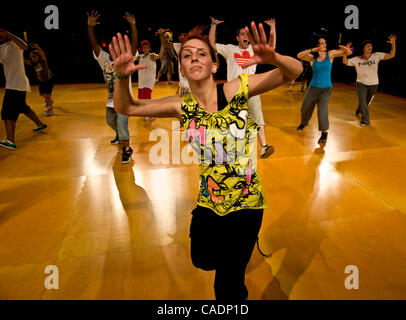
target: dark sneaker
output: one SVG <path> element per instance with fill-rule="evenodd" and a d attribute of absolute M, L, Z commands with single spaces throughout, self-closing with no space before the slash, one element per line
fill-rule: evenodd
<path fill-rule="evenodd" d="M 299 131 L 303 131 L 303 130 L 305 127 L 305 125 L 301 124 L 297 127 L 297 129 L 295 130 Z"/>
<path fill-rule="evenodd" d="M 370 125 L 362 121 L 360 122 L 360 126 L 367 126 Z"/>
<path fill-rule="evenodd" d="M 3 141 L 0 141 L 0 146 L 8 149 L 14 150 L 16 149 L 16 145 L 12 143 L 7 140 Z"/>
<path fill-rule="evenodd" d="M 43 124 L 43 125 L 36 128 L 31 131 L 36 132 L 41 132 L 43 130 L 47 129 L 47 125 L 45 124 Z"/>
<path fill-rule="evenodd" d="M 322 132 L 320 139 L 318 140 L 318 144 L 322 145 L 326 144 L 327 140 L 328 134 L 327 132 Z"/>
<path fill-rule="evenodd" d="M 264 145 L 263 147 L 262 145 L 261 152 L 261 157 L 262 159 L 267 158 L 274 153 L 274 147 L 272 146 Z"/>
<path fill-rule="evenodd" d="M 120 142 L 118 138 L 118 136 L 117 136 L 112 140 L 109 142 L 112 144 L 119 144 Z"/>
<path fill-rule="evenodd" d="M 125 164 L 130 162 L 131 160 L 131 156 L 133 152 L 133 148 L 132 150 L 131 147 L 125 147 L 127 148 L 123 148 L 122 157 L 122 163 Z"/>

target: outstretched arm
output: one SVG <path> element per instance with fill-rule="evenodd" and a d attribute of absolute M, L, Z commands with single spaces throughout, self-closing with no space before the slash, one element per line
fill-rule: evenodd
<path fill-rule="evenodd" d="M 132 35 L 131 46 L 133 55 L 135 55 L 138 47 L 138 32 L 136 26 L 136 21 L 133 14 L 126 12 L 124 16 L 124 19 L 130 24 L 131 30 L 131 37 Z"/>
<path fill-rule="evenodd" d="M 265 73 L 252 75 L 249 76 L 249 95 L 253 96 L 264 93 L 298 77 L 303 72 L 302 64 L 297 60 L 291 57 L 278 54 L 274 49 L 274 30 L 270 31 L 269 39 L 268 41 L 262 24 L 259 24 L 259 32 L 254 22 L 251 22 L 251 33 L 247 26 L 246 31 L 249 36 L 254 53 L 252 60 L 244 64 L 241 68 L 246 68 L 254 64 L 268 64 L 276 66 L 278 68 Z M 231 92 L 235 92 L 240 83 L 239 78 L 230 82 Z"/>
<path fill-rule="evenodd" d="M 342 55 L 343 59 L 343 64 L 347 66 L 350 66 L 348 62 L 348 55 L 351 55 L 352 53 L 352 52 L 351 47 L 352 43 L 350 41 L 348 44 L 347 42 L 346 48 L 348 48 L 351 52 L 351 53 L 347 54 L 344 54 Z"/>
<path fill-rule="evenodd" d="M 12 41 L 23 50 L 27 50 L 28 49 L 28 45 L 21 39 L 17 37 L 11 33 L 4 29 L 0 28 L 0 32 L 2 32 L 8 39 Z"/>
<path fill-rule="evenodd" d="M 275 31 L 274 32 L 274 39 L 273 39 L 274 41 L 273 46 L 276 51 L 276 22 L 274 18 L 272 18 L 264 21 L 264 22 L 270 26 L 271 30 Z"/>
<path fill-rule="evenodd" d="M 94 29 L 96 25 L 100 24 L 101 23 L 97 21 L 100 16 L 100 14 L 96 11 L 92 11 L 90 15 L 89 15 L 88 11 L 87 13 L 88 21 L 87 19 L 88 29 L 88 34 L 89 40 L 93 50 L 97 57 L 99 56 L 101 50 L 99 45 L 95 34 Z"/>
<path fill-rule="evenodd" d="M 222 23 L 225 21 L 214 19 L 216 18 L 210 17 L 212 21 L 211 23 L 211 27 L 209 33 L 209 39 L 210 43 L 215 50 L 216 48 L 216 31 L 217 25 Z"/>
<path fill-rule="evenodd" d="M 162 58 L 164 53 L 166 38 L 165 40 L 163 33 L 162 35 L 161 33 L 160 38 L 161 45 L 159 54 L 151 57 L 151 59 L 153 59 L 155 61 Z M 173 43 L 172 46 L 173 48 Z"/>
<path fill-rule="evenodd" d="M 144 65 L 135 65 L 133 62 L 133 56 L 131 50 L 131 44 L 127 36 L 122 37 L 118 32 L 117 37 L 113 37 L 112 43 L 109 46 L 109 50 L 113 60 L 113 64 L 117 75 L 117 79 L 115 85 L 113 98 L 115 109 L 118 113 L 125 114 L 131 116 L 154 117 L 181 117 L 181 99 L 178 95 L 152 100 L 140 100 L 134 101 L 129 90 L 129 77 L 138 70 L 147 67 Z"/>
<path fill-rule="evenodd" d="M 396 53 L 396 35 L 391 35 L 388 40 L 387 43 L 390 43 L 392 46 L 391 50 L 389 54 L 385 54 L 383 60 L 388 60 L 394 58 Z"/>
<path fill-rule="evenodd" d="M 330 59 L 333 59 L 337 57 L 341 57 L 353 54 L 350 48 L 351 47 L 351 43 L 347 43 L 347 45 L 345 46 L 339 45 L 340 49 L 335 50 L 331 50 L 329 51 L 329 55 Z"/>

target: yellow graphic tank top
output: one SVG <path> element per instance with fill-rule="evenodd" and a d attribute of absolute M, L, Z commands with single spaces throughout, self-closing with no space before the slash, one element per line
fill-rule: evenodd
<path fill-rule="evenodd" d="M 200 106 L 192 93 L 182 96 L 182 121 L 187 138 L 199 158 L 200 188 L 198 199 L 198 205 L 209 208 L 222 217 L 231 212 L 244 209 L 258 209 L 267 208 L 264 192 L 256 166 L 256 139 L 258 127 L 248 116 L 248 99 L 249 95 L 248 74 L 240 74 L 241 83 L 237 92 L 230 103 L 222 110 L 210 113 Z"/>

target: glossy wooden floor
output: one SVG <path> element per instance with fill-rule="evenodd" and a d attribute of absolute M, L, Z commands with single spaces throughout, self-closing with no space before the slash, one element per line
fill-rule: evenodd
<path fill-rule="evenodd" d="M 131 145 L 135 151 L 132 164 L 123 165 L 117 147 L 108 144 L 114 133 L 105 123 L 106 88 L 103 84 L 59 85 L 54 88 L 55 116 L 46 119 L 37 86 L 28 97 L 28 103 L 50 127 L 45 133 L 32 133 L 33 123 L 22 115 L 18 121 L 16 151 L 0 149 L 0 299 L 213 299 L 213 272 L 204 272 L 193 267 L 189 255 L 188 229 L 198 190 L 198 169 L 196 165 L 152 165 L 148 159 L 149 150 L 156 142 L 149 142 L 149 131 L 160 127 L 171 133 L 172 119 L 158 119 L 149 124 L 138 118 L 130 118 Z M 346 85 L 335 84 L 330 105 L 330 131 L 327 145 L 324 150 L 317 146 L 319 135 L 315 116 L 302 134 L 297 132 L 303 95 L 297 86 L 289 93 L 287 85 L 262 96 L 268 143 L 275 146 L 276 152 L 268 160 L 258 160 L 259 168 L 269 204 L 260 233 L 260 248 L 273 256 L 265 259 L 255 250 L 247 270 L 246 282 L 252 299 L 406 299 L 406 101 L 378 94 L 371 107 L 372 126 L 361 128 L 354 114 L 357 99 L 355 89 Z M 59 269 L 59 290 L 46 290 L 44 268 L 55 264 Z M 356 265 L 359 271 L 359 290 L 347 290 L 344 285 L 347 276 L 344 272 L 347 265 Z M 153 98 L 176 93 L 176 87 L 161 83 L 153 93 Z M 0 133 L 4 139 L 4 124 L 0 123 Z"/>

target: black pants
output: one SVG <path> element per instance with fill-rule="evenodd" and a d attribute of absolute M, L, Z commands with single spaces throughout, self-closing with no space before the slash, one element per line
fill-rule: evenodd
<path fill-rule="evenodd" d="M 358 102 L 359 100 L 358 108 L 357 110 L 361 113 L 362 117 L 361 121 L 367 124 L 370 124 L 369 103 L 370 104 L 374 96 L 378 89 L 378 85 L 373 85 L 371 86 L 363 84 L 357 81 L 356 85 L 358 96 Z"/>
<path fill-rule="evenodd" d="M 229 299 L 236 300 L 243 300 L 247 298 L 248 292 L 244 283 L 245 279 L 245 271 L 254 248 L 262 222 L 263 213 L 263 209 L 246 209 L 230 213 L 225 216 L 220 216 L 208 208 L 198 206 L 192 213 L 193 215 L 190 228 L 191 246 L 191 257 L 194 266 L 205 270 L 216 270 L 214 287 L 216 299 L 221 300 Z"/>
<path fill-rule="evenodd" d="M 6 89 L 2 106 L 1 112 L 2 120 L 8 120 L 17 121 L 20 113 L 28 114 L 32 109 L 26 104 L 26 91 L 21 91 L 9 89 Z"/>

